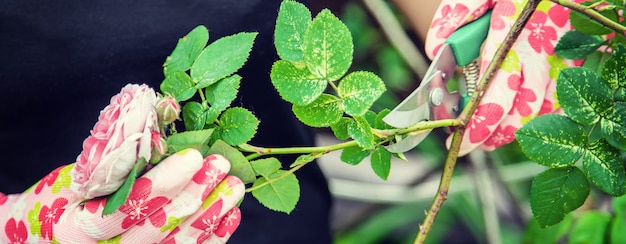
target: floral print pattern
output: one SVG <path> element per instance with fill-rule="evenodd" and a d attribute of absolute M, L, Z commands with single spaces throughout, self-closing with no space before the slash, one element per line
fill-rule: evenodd
<path fill-rule="evenodd" d="M 27 229 L 26 231 L 26 226 L 23 221 L 16 221 L 14 218 L 10 218 L 7 222 L 5 226 L 5 231 L 6 235 L 9 240 L 8 244 L 9 243 L 16 243 L 14 244 L 21 243 L 26 243 L 28 236 Z"/>
<path fill-rule="evenodd" d="M 441 10 L 440 18 L 434 19 L 432 23 L 431 27 L 434 28 L 438 27 L 436 36 L 440 38 L 448 37 L 451 34 L 460 26 L 465 22 L 467 14 L 469 13 L 469 9 L 465 5 L 461 4 L 455 4 L 453 8 L 449 5 L 445 5 Z"/>
<path fill-rule="evenodd" d="M 125 204 L 120 207 L 119 211 L 127 215 L 123 220 L 121 224 L 121 229 L 127 229 L 134 225 L 142 225 L 146 218 L 148 218 L 154 227 L 160 227 L 164 225 L 166 221 L 166 217 L 165 213 L 161 207 L 170 200 L 165 197 L 159 196 L 149 199 L 148 198 L 152 189 L 152 183 L 149 179 L 143 178 L 139 178 L 135 183 Z"/>
<path fill-rule="evenodd" d="M 515 131 L 531 118 L 544 113 L 552 113 L 558 110 L 558 105 L 554 97 L 554 85 L 558 72 L 564 68 L 581 65 L 581 61 L 565 60 L 556 56 L 553 50 L 558 38 L 571 29 L 569 21 L 569 10 L 545 0 L 538 7 L 527 23 L 519 38 L 507 55 L 500 69 L 495 75 L 491 87 L 486 92 L 476 112 L 470 119 L 461 149 L 461 155 L 468 153 L 477 148 L 492 150 L 513 140 Z M 481 56 L 478 61 L 481 65 L 481 76 L 497 48 L 501 45 L 506 35 L 521 11 L 526 1 L 520 0 L 500 0 L 496 1 L 486 0 L 476 1 L 444 0 L 436 13 L 431 26 L 433 30 L 429 32 L 425 42 L 425 50 L 429 57 L 433 58 L 447 38 L 459 27 L 482 16 L 486 12 L 484 8 L 491 9 L 492 14 L 489 33 L 483 45 Z M 585 0 L 575 0 L 580 2 Z"/>

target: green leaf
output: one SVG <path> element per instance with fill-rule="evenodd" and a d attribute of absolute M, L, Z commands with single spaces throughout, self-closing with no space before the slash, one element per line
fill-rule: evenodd
<path fill-rule="evenodd" d="M 599 73 L 601 72 L 601 68 L 603 68 L 604 64 L 608 58 L 608 54 L 607 56 L 604 52 L 596 51 L 594 52 L 588 56 L 586 58 L 582 66 L 598 72 Z"/>
<path fill-rule="evenodd" d="M 335 81 L 339 79 L 346 73 L 352 62 L 353 46 L 351 34 L 345 25 L 327 9 L 324 9 L 314 18 L 305 33 L 303 43 L 304 59 L 311 73 L 319 77 L 329 81 Z"/>
<path fill-rule="evenodd" d="M 550 114 L 540 116 L 532 120 L 526 124 L 515 133 L 517 139 L 523 152 L 532 160 L 546 166 L 553 167 L 562 167 L 572 165 L 581 158 L 585 151 L 584 148 L 587 142 L 586 134 L 584 129 L 569 118 L 560 115 Z"/>
<path fill-rule="evenodd" d="M 606 138 L 607 142 L 613 146 L 621 150 L 626 151 L 626 104 L 622 103 L 616 103 L 613 107 L 611 113 L 604 117 L 602 119 L 600 124 L 603 137 Z"/>
<path fill-rule="evenodd" d="M 388 109 L 383 109 L 377 114 L 374 125 L 373 127 L 377 129 L 393 129 L 393 127 L 384 122 L 383 119 L 386 116 L 390 113 L 390 110 Z"/>
<path fill-rule="evenodd" d="M 599 36 L 593 35 L 588 35 L 583 33 L 576 30 L 572 30 L 565 33 L 559 40 L 556 45 L 554 49 L 557 55 L 561 56 L 568 59 L 583 59 L 598 49 L 604 42 L 603 38 Z"/>
<path fill-rule="evenodd" d="M 615 213 L 615 217 L 611 226 L 610 237 L 611 238 L 610 243 L 626 243 L 626 235 L 622 234 L 626 232 L 626 196 L 617 197 L 613 198 L 613 212 Z"/>
<path fill-rule="evenodd" d="M 305 124 L 309 126 L 316 127 L 327 127 L 337 122 L 341 119 L 343 112 L 339 105 L 340 99 L 332 95 L 328 94 L 321 94 L 316 100 L 311 103 L 307 105 L 299 106 L 301 105 L 293 105 L 292 109 L 297 118 Z"/>
<path fill-rule="evenodd" d="M 302 4 L 295 1 L 283 1 L 281 4 L 276 22 L 276 24 L 274 36 L 276 49 L 278 54 L 281 59 L 296 62 L 300 62 L 304 61 L 303 54 L 303 44 L 304 34 L 311 21 L 311 14 L 307 7 Z"/>
<path fill-rule="evenodd" d="M 315 76 L 301 63 L 293 63 L 283 60 L 279 60 L 273 64 L 270 76 L 272 82 L 282 98 L 287 101 L 297 105 L 306 105 L 312 102 L 323 93 L 327 86 L 327 81 Z"/>
<path fill-rule="evenodd" d="M 216 128 L 220 138 L 230 145 L 237 145 L 249 141 L 255 134 L 259 124 L 258 119 L 249 111 L 244 108 L 237 107 L 227 109 L 222 115 L 219 120 L 219 127 Z"/>
<path fill-rule="evenodd" d="M 564 219 L 557 224 L 543 228 L 541 228 L 535 218 L 533 218 L 528 222 L 527 227 L 523 235 L 522 243 L 527 244 L 533 244 L 556 243 L 561 243 L 560 240 L 564 238 L 568 234 L 570 229 L 573 224 L 574 218 L 570 215 L 566 215 Z"/>
<path fill-rule="evenodd" d="M 374 136 L 368 123 L 363 117 L 358 116 L 353 118 L 355 119 L 348 125 L 348 133 L 357 143 L 361 147 L 365 149 L 374 149 L 375 145 Z"/>
<path fill-rule="evenodd" d="M 119 207 L 125 203 L 134 184 L 137 178 L 139 172 L 143 172 L 147 164 L 146 160 L 143 157 L 138 160 L 129 173 L 123 184 L 114 193 L 107 197 L 103 211 L 102 216 L 110 215 L 111 214 L 118 210 Z"/>
<path fill-rule="evenodd" d="M 366 157 L 370 155 L 370 150 L 366 150 L 357 146 L 353 146 L 355 147 L 344 148 L 340 156 L 341 161 L 352 165 L 356 165 L 363 161 Z"/>
<path fill-rule="evenodd" d="M 174 153 L 185 149 L 192 148 L 197 149 L 203 156 L 207 156 L 209 149 L 208 143 L 212 133 L 213 133 L 213 129 L 205 129 L 203 130 L 187 131 L 174 134 L 170 136 L 166 140 L 168 147 L 168 153 Z"/>
<path fill-rule="evenodd" d="M 264 178 L 260 178 L 255 181 L 252 187 L 254 188 L 266 183 L 266 185 L 252 191 L 253 196 L 264 206 L 272 210 L 281 212 L 290 213 L 295 207 L 298 201 L 300 193 L 300 189 L 298 181 L 294 174 L 289 174 L 289 175 L 269 183 L 268 179 Z M 286 173 L 288 171 L 280 170 L 269 176 L 269 180 L 279 177 Z"/>
<path fill-rule="evenodd" d="M 381 179 L 386 180 L 387 180 L 388 177 L 390 172 L 391 166 L 391 153 L 388 151 L 383 147 L 379 147 L 372 153 L 371 160 L 371 166 L 373 170 Z"/>
<path fill-rule="evenodd" d="M 575 11 L 570 11 L 570 20 L 573 27 L 577 30 L 583 33 L 591 35 L 603 35 L 608 34 L 612 32 L 612 30 L 595 21 L 583 14 L 579 13 Z M 599 13 L 608 18 L 617 22 L 618 16 L 614 11 L 604 11 Z M 588 6 L 592 2 L 584 2 L 580 4 Z"/>
<path fill-rule="evenodd" d="M 192 66 L 190 71 L 193 81 L 197 83 L 196 88 L 204 88 L 218 81 L 219 80 L 232 74 L 242 67 L 247 60 L 257 33 L 240 33 L 221 38 L 210 44 L 202 51 Z"/>
<path fill-rule="evenodd" d="M 231 165 L 231 168 L 228 174 L 231 175 L 236 176 L 241 179 L 244 184 L 253 183 L 256 179 L 255 174 L 251 165 L 245 157 L 240 151 L 221 140 L 216 140 L 218 141 L 214 142 L 208 152 L 208 154 L 219 154 L 223 156 L 228 159 Z"/>
<path fill-rule="evenodd" d="M 184 72 L 190 69 L 193 63 L 207 43 L 209 36 L 208 30 L 203 26 L 201 25 L 196 27 L 186 35 L 178 40 L 177 44 L 171 55 L 167 57 L 163 67 L 163 71 L 165 76 L 181 71 Z"/>
<path fill-rule="evenodd" d="M 590 144 L 587 153 L 584 154 L 583 159 L 583 169 L 592 183 L 605 193 L 615 196 L 620 196 L 626 194 L 626 172 L 622 161 L 620 152 L 615 148 L 610 145 L 604 140 L 600 140 Z"/>
<path fill-rule="evenodd" d="M 343 104 L 345 112 L 350 115 L 355 116 L 363 115 L 382 94 L 386 90 L 383 81 L 377 76 L 370 72 L 358 71 L 349 74 L 339 83 L 338 90 L 339 95 L 343 100 Z"/>
<path fill-rule="evenodd" d="M 236 98 L 240 84 L 241 77 L 238 75 L 234 75 L 220 80 L 215 84 L 210 86 L 205 89 L 205 95 L 207 100 L 211 105 L 208 110 L 206 121 L 210 123 L 216 120 L 222 111 L 223 111 L 231 105 L 232 101 Z"/>
<path fill-rule="evenodd" d="M 330 126 L 333 132 L 333 133 L 337 139 L 342 140 L 347 140 L 350 136 L 348 133 L 348 126 L 351 122 L 352 124 L 352 119 L 344 117 L 343 116 L 340 120 Z"/>
<path fill-rule="evenodd" d="M 582 205 L 590 192 L 589 186 L 584 174 L 577 167 L 565 167 L 563 168 L 557 168 L 549 169 L 539 174 L 533 181 L 531 187 L 531 197 L 530 201 L 533 214 L 535 218 L 538 222 L 541 228 L 559 223 L 564 218 L 566 214 L 576 209 Z"/>
<path fill-rule="evenodd" d="M 612 91 L 604 81 L 592 70 L 582 67 L 562 69 L 557 79 L 557 86 L 556 90 L 559 102 L 566 114 L 575 121 L 584 125 L 589 125 L 597 122 L 602 115 L 609 111 L 612 104 Z"/>
<path fill-rule="evenodd" d="M 604 66 L 602 70 L 602 79 L 608 82 L 610 88 L 614 90 L 621 86 L 626 86 L 626 48 L 623 44 L 618 44 L 615 48 L 610 58 L 605 61 Z"/>
<path fill-rule="evenodd" d="M 186 130 L 199 130 L 203 128 L 206 123 L 207 113 L 208 108 L 197 102 L 188 102 L 184 105 L 183 110 L 183 119 L 185 126 Z"/>
<path fill-rule="evenodd" d="M 569 243 L 574 244 L 579 244 L 596 243 L 598 244 L 607 243 L 607 240 L 605 240 L 605 235 L 611 218 L 608 214 L 597 211 L 586 211 L 579 217 L 574 226 L 569 237 Z"/>
<path fill-rule="evenodd" d="M 190 77 L 185 72 L 179 71 L 168 75 L 165 79 L 160 86 L 160 88 L 164 93 L 172 95 L 177 101 L 185 101 L 189 99 L 194 95 L 197 90 L 194 83 Z"/>
<path fill-rule="evenodd" d="M 275 173 L 281 168 L 281 164 L 279 160 L 275 158 L 270 158 L 262 159 L 251 161 L 250 163 L 256 175 L 261 176 L 268 178 L 271 175 Z"/>
<path fill-rule="evenodd" d="M 290 166 L 290 168 L 293 168 L 299 165 L 311 162 L 316 159 L 324 155 L 324 153 L 312 153 L 310 154 L 304 154 L 299 156 Z"/>
<path fill-rule="evenodd" d="M 623 234 L 626 233 L 626 216 L 618 214 L 613 220 L 613 221 L 610 228 L 611 228 L 610 233 L 610 242 L 608 243 L 626 243 L 626 235 Z"/>

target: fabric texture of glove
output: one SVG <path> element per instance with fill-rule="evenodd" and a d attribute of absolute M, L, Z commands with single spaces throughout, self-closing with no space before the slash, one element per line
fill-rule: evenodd
<path fill-rule="evenodd" d="M 559 58 L 554 52 L 554 47 L 561 36 L 572 28 L 569 22 L 569 9 L 543 0 L 528 22 L 502 64 L 501 68 L 496 74 L 490 87 L 486 92 L 476 111 L 468 123 L 460 153 L 464 155 L 475 149 L 492 150 L 514 140 L 514 132 L 526 122 L 540 114 L 559 112 L 560 108 L 555 96 L 555 82 L 560 69 L 580 65 L 580 62 Z M 481 67 L 481 78 L 497 49 L 501 44 L 525 5 L 526 1 L 499 0 L 497 1 L 481 0 L 464 1 L 458 0 L 444 0 L 439 7 L 432 22 L 430 30 L 427 35 L 425 49 L 430 58 L 434 56 L 443 43 L 456 29 L 469 22 L 482 16 L 487 10 L 492 9 L 492 14 L 489 33 L 484 43 L 478 62 Z"/>
<path fill-rule="evenodd" d="M 59 167 L 23 193 L 8 195 L 0 194 L 0 243 L 189 243 L 225 243 L 240 223 L 240 213 L 236 205 L 244 195 L 244 185 L 238 178 L 226 175 L 230 168 L 230 163 L 221 155 L 212 155 L 204 159 L 197 150 L 187 149 L 167 158 L 146 173 L 135 182 L 125 203 L 116 211 L 110 215 L 102 216 L 106 198 L 86 200 L 69 188 L 72 180 L 70 172 L 74 164 Z"/>

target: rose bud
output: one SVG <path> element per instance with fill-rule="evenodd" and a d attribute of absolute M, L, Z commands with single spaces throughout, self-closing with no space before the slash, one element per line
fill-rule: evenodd
<path fill-rule="evenodd" d="M 151 157 L 149 161 L 150 164 L 155 164 L 161 161 L 161 160 L 165 155 L 167 151 L 167 147 L 166 140 L 162 137 L 160 133 L 156 132 L 152 132 L 151 140 L 151 144 L 152 148 Z"/>
<path fill-rule="evenodd" d="M 156 109 L 158 117 L 159 123 L 162 125 L 166 125 L 171 123 L 178 119 L 179 119 L 179 115 L 181 110 L 180 106 L 173 96 L 166 95 L 159 98 L 156 104 Z"/>

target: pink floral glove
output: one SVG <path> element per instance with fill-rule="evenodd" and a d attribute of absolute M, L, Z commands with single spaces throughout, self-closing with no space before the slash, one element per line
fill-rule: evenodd
<path fill-rule="evenodd" d="M 477 110 L 469 122 L 460 153 L 464 155 L 475 149 L 492 150 L 514 140 L 514 132 L 526 122 L 540 114 L 557 112 L 560 108 L 555 97 L 555 82 L 560 69 L 580 64 L 571 60 L 565 60 L 555 55 L 554 48 L 558 39 L 566 32 L 572 29 L 569 20 L 569 9 L 554 4 L 548 1 L 542 1 L 508 54 L 500 69 L 497 73 L 490 88 L 486 92 Z M 479 60 L 482 75 L 500 45 L 527 1 L 497 0 L 443 0 L 436 13 L 426 39 L 426 52 L 432 58 L 443 43 L 457 28 L 483 15 L 489 9 L 493 9 L 489 33 L 485 41 Z"/>
<path fill-rule="evenodd" d="M 204 159 L 197 150 L 188 149 L 171 156 L 160 163 L 136 181 L 125 204 L 112 214 L 102 217 L 102 212 L 106 199 L 98 198 L 88 201 L 70 189 L 72 164 L 57 168 L 32 187 L 21 194 L 6 195 L 0 194 L 0 243 L 95 243 L 99 240 L 110 240 L 105 243 L 200 243 L 205 242 L 224 243 L 236 229 L 240 220 L 240 211 L 235 205 L 244 195 L 244 186 L 238 178 L 226 175 L 231 165 L 223 156 L 213 155 Z"/>

